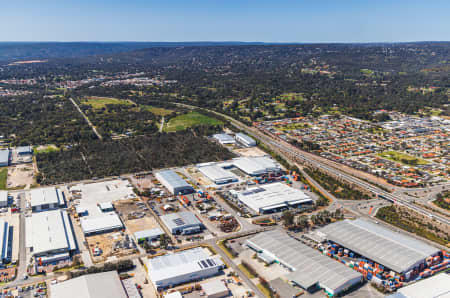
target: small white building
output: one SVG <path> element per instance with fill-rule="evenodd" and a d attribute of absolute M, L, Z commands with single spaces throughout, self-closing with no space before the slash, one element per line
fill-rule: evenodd
<path fill-rule="evenodd" d="M 185 212 L 180 212 L 167 214 L 160 217 L 161 220 L 164 224 L 169 230 L 173 234 L 182 234 L 184 235 L 197 233 L 202 231 L 203 227 L 204 227 L 202 223 L 195 214 L 188 211 L 183 211 Z"/>
<path fill-rule="evenodd" d="M 157 290 L 162 289 L 188 282 L 199 280 L 210 277 L 219 273 L 224 268 L 224 264 L 218 256 L 210 256 L 209 251 L 205 248 L 198 247 L 171 254 L 169 254 L 149 259 L 147 265 L 149 277 Z"/>
<path fill-rule="evenodd" d="M 235 139 L 241 144 L 242 144 L 247 147 L 253 147 L 257 145 L 255 140 L 247 135 L 243 133 L 238 133 L 235 135 Z"/>
<path fill-rule="evenodd" d="M 229 289 L 225 286 L 224 282 L 220 280 L 214 280 L 209 282 L 203 283 L 201 285 L 202 289 L 204 292 L 206 297 L 209 298 L 217 298 L 228 297 L 230 293 Z"/>
<path fill-rule="evenodd" d="M 119 216 L 114 212 L 106 213 L 102 215 L 90 216 L 80 218 L 80 222 L 82 230 L 85 235 L 90 235 L 104 233 L 119 230 L 123 228 L 123 224 Z"/>
<path fill-rule="evenodd" d="M 30 195 L 31 193 L 31 206 L 33 212 L 39 212 L 49 210 L 57 209 L 61 207 L 65 206 L 65 198 L 63 193 L 61 190 L 54 187 L 50 187 L 46 188 L 40 188 L 31 190 Z"/>
<path fill-rule="evenodd" d="M 150 229 L 146 230 L 138 231 L 134 233 L 135 238 L 138 243 L 145 242 L 143 241 L 148 241 L 159 240 L 161 236 L 165 234 L 160 228 L 153 228 L 155 229 Z"/>
<path fill-rule="evenodd" d="M 6 191 L 0 190 L 0 208 L 4 208 L 8 206 L 8 192 Z"/>

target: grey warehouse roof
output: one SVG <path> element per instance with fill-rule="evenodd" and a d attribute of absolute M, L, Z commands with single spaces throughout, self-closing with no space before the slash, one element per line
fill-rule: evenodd
<path fill-rule="evenodd" d="M 172 213 L 165 215 L 164 215 L 160 217 L 161 219 L 164 223 L 170 230 L 178 228 L 182 226 L 196 225 L 196 224 L 200 225 L 202 224 L 198 218 L 192 213 L 188 211 L 183 211 L 185 212 Z"/>
<path fill-rule="evenodd" d="M 158 181 L 161 177 L 163 179 L 174 188 L 191 187 L 191 188 L 193 187 L 189 184 L 183 179 L 175 172 L 171 170 L 164 170 L 166 171 L 161 171 L 156 174 Z"/>
<path fill-rule="evenodd" d="M 0 164 L 7 163 L 9 162 L 9 157 L 10 153 L 9 149 L 3 149 L 5 150 L 0 150 Z"/>
<path fill-rule="evenodd" d="M 217 140 L 221 143 L 226 144 L 235 143 L 235 140 L 229 135 L 224 133 L 222 134 L 217 134 L 213 135 L 213 138 Z"/>
<path fill-rule="evenodd" d="M 346 220 L 334 223 L 324 227 L 320 231 L 326 234 L 326 238 L 343 246 L 391 269 L 400 273 L 408 270 L 417 263 L 438 252 L 439 250 L 423 242 L 402 234 L 393 231 L 373 223 L 360 219 L 354 220 Z"/>
<path fill-rule="evenodd" d="M 118 275 L 117 271 L 106 272 L 86 275 L 71 279 L 60 283 L 50 285 L 51 298 L 77 298 L 81 297 L 88 298 L 126 298 L 127 296 Z"/>
<path fill-rule="evenodd" d="M 251 144 L 256 143 L 256 141 L 252 138 L 245 134 L 241 133 L 237 133 L 235 136 L 238 138 L 239 138 L 245 141 L 246 143 Z"/>
<path fill-rule="evenodd" d="M 323 287 L 331 289 L 336 289 L 349 282 L 362 276 L 361 274 L 330 258 L 321 254 L 313 249 L 298 241 L 292 238 L 285 233 L 279 230 L 271 230 L 273 231 L 263 232 L 248 240 L 249 245 L 254 248 L 258 248 L 276 256 L 280 262 L 291 267 L 295 270 L 286 276 L 288 279 L 298 284 L 306 289 L 318 283 Z"/>

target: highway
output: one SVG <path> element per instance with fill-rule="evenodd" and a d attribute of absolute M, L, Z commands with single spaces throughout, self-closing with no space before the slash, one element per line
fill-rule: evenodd
<path fill-rule="evenodd" d="M 329 173 L 369 191 L 378 197 L 389 201 L 396 204 L 404 206 L 444 224 L 450 225 L 450 220 L 444 216 L 435 213 L 411 203 L 409 200 L 402 197 L 394 195 L 376 186 L 361 179 L 355 177 L 343 171 L 328 165 L 322 160 L 323 158 L 316 156 L 311 153 L 305 152 L 282 140 L 271 137 L 265 134 L 261 131 L 255 128 L 252 128 L 236 120 L 231 117 L 215 111 L 207 110 L 229 120 L 231 124 L 258 139 L 287 160 L 296 163 L 296 162 L 305 163 Z M 193 106 L 182 104 L 177 104 L 189 108 L 193 108 Z"/>

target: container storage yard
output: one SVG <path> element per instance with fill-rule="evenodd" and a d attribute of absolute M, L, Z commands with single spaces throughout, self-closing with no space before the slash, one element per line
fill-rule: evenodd
<path fill-rule="evenodd" d="M 405 285 L 433 275 L 450 268 L 449 254 L 445 251 L 441 251 L 423 242 L 402 234 L 394 232 L 376 224 L 360 219 L 336 222 L 320 229 L 317 233 L 326 239 L 325 244 L 319 244 L 318 248 L 324 254 L 329 256 L 363 274 L 366 279 L 379 286 L 392 291 Z"/>

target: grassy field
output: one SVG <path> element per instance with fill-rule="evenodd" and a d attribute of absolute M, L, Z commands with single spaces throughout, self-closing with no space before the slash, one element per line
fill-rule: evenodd
<path fill-rule="evenodd" d="M 7 168 L 4 168 L 0 169 L 0 190 L 6 190 L 7 188 L 7 176 L 8 170 Z"/>
<path fill-rule="evenodd" d="M 48 145 L 47 147 L 42 149 L 38 149 L 34 148 L 34 150 L 35 154 L 42 153 L 48 153 L 56 151 L 59 151 L 60 150 L 57 146 L 53 145 Z"/>
<path fill-rule="evenodd" d="M 151 106 L 146 105 L 141 107 L 152 113 L 156 115 L 165 116 L 170 114 L 174 111 L 162 108 Z"/>
<path fill-rule="evenodd" d="M 269 289 L 265 286 L 263 284 L 259 283 L 260 284 L 257 284 L 258 289 L 267 297 L 270 298 L 274 296 L 271 293 L 270 289 Z"/>
<path fill-rule="evenodd" d="M 184 114 L 171 119 L 164 127 L 164 131 L 169 132 L 185 130 L 187 128 L 195 126 L 204 124 L 205 125 L 217 125 L 224 124 L 220 120 L 203 115 L 197 112 L 189 112 L 191 113 Z"/>
<path fill-rule="evenodd" d="M 132 101 L 113 98 L 101 97 L 89 97 L 82 100 L 81 99 L 81 104 L 84 104 L 89 105 L 94 109 L 100 109 L 105 108 L 107 104 L 124 105 L 131 105 L 134 103 L 130 102 Z"/>
<path fill-rule="evenodd" d="M 390 160 L 408 165 L 421 165 L 428 164 L 428 162 L 422 159 L 403 153 L 395 151 L 386 151 L 381 153 L 380 152 L 379 156 Z"/>

